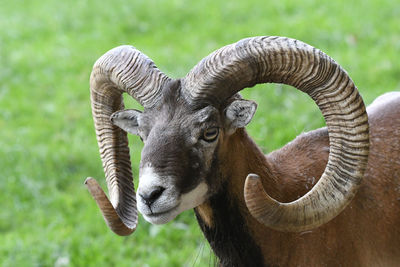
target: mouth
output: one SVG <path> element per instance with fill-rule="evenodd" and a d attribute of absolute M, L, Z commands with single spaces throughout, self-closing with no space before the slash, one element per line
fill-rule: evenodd
<path fill-rule="evenodd" d="M 172 208 L 165 211 L 157 212 L 153 212 L 145 214 L 142 213 L 142 214 L 146 221 L 147 221 L 153 224 L 164 224 L 172 220 L 179 214 L 178 210 L 178 206 L 180 205 L 177 205 Z"/>

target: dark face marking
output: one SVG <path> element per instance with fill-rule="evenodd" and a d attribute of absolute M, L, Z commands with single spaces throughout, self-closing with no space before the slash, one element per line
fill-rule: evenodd
<path fill-rule="evenodd" d="M 142 151 L 141 168 L 151 166 L 158 175 L 165 177 L 173 177 L 173 183 L 177 190 L 182 194 L 189 192 L 203 181 L 210 169 L 213 155 L 218 143 L 219 132 L 221 127 L 221 118 L 220 113 L 215 107 L 207 106 L 199 109 L 195 109 L 184 100 L 180 95 L 179 87 L 171 87 L 164 91 L 164 101 L 156 108 L 142 114 L 139 123 L 139 133 L 144 141 L 145 145 Z M 210 135 L 205 135 L 211 131 L 213 140 L 207 139 Z"/>

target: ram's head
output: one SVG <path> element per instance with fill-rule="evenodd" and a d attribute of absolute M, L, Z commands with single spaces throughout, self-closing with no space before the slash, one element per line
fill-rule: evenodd
<path fill-rule="evenodd" d="M 220 155 L 230 136 L 249 123 L 256 110 L 256 104 L 251 101 L 243 100 L 237 93 L 244 88 L 253 86 L 258 83 L 273 82 L 289 84 L 307 93 L 315 100 L 325 117 L 330 134 L 330 153 L 328 165 L 318 184 L 306 195 L 294 202 L 283 204 L 271 199 L 262 189 L 261 184 L 253 174 L 249 176 L 245 192 L 247 204 L 253 215 L 266 224 L 277 229 L 298 231 L 319 225 L 333 218 L 345 207 L 356 191 L 365 168 L 368 154 L 368 124 L 364 106 L 354 85 L 345 72 L 330 58 L 318 50 L 299 41 L 278 37 L 258 37 L 246 39 L 220 49 L 205 58 L 191 70 L 185 78 L 176 80 L 171 79 L 157 69 L 151 60 L 133 47 L 125 46 L 112 49 L 96 62 L 91 77 L 91 96 L 94 121 L 110 197 L 110 202 L 94 179 L 89 178 L 86 182 L 100 208 L 109 227 L 118 234 L 126 235 L 135 230 L 137 222 L 137 207 L 147 220 L 153 223 L 166 223 L 183 211 L 200 205 L 220 187 L 219 179 L 210 179 L 223 163 L 225 158 Z M 134 191 L 126 132 L 140 136 L 144 143 L 141 159 L 138 192 Z M 123 91 L 132 96 L 144 107 L 144 111 L 124 110 L 122 95 Z M 353 148 L 351 153 L 344 151 L 348 147 Z"/>

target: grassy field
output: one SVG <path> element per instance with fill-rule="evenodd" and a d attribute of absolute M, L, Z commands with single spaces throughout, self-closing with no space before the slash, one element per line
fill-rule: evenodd
<path fill-rule="evenodd" d="M 172 77 L 183 77 L 200 59 L 219 47 L 249 36 L 264 35 L 279 35 L 299 39 L 321 49 L 341 64 L 354 80 L 367 104 L 384 91 L 400 90 L 400 6 L 396 0 L 344 1 L 289 0 L 275 1 L 218 1 L 150 0 L 110 1 L 76 0 L 72 1 L 26 0 L 0 1 L 0 266 L 206 266 L 214 264 L 214 258 L 197 225 L 192 211 L 185 212 L 172 222 L 162 226 L 152 226 L 140 218 L 138 231 L 130 237 L 118 237 L 108 230 L 97 207 L 82 183 L 88 175 L 95 177 L 105 185 L 94 132 L 90 108 L 88 83 L 92 65 L 107 50 L 122 44 L 132 44 L 152 58 L 160 69 Z M 289 87 L 278 85 L 262 85 L 244 92 L 245 97 L 256 100 L 259 104 L 257 115 L 248 128 L 255 140 L 267 152 L 280 147 L 301 132 L 323 126 L 324 122 L 315 105 L 304 95 Z M 137 138 L 131 137 L 133 168 L 136 178 L 141 145 Z M 128 100 L 129 106 L 137 105 Z"/>

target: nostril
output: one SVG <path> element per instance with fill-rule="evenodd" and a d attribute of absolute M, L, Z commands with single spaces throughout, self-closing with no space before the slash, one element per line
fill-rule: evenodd
<path fill-rule="evenodd" d="M 148 206 L 152 205 L 161 195 L 165 189 L 165 188 L 157 186 L 158 187 L 154 187 L 152 190 L 147 193 L 139 193 L 140 196 Z"/>
<path fill-rule="evenodd" d="M 149 198 L 150 200 L 154 200 L 154 201 L 162 194 L 165 189 L 166 188 L 160 187 L 158 187 L 150 193 Z"/>

